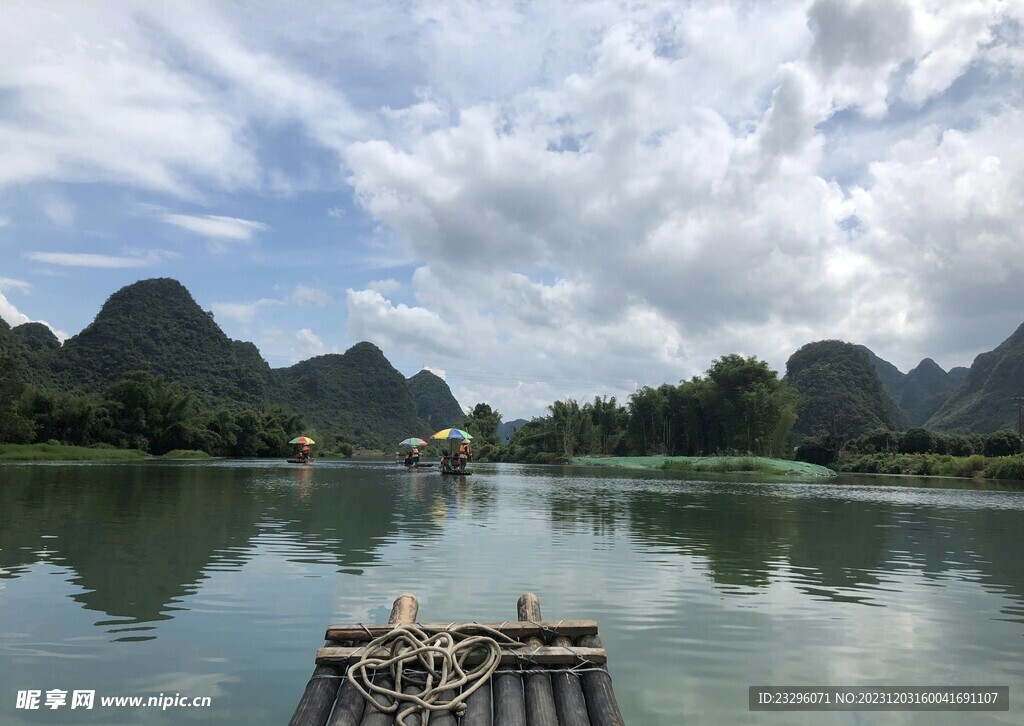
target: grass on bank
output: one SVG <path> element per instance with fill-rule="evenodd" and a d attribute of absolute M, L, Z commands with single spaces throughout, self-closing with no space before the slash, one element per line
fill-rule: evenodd
<path fill-rule="evenodd" d="M 147 454 L 141 451 L 99 447 L 93 448 L 51 443 L 41 444 L 0 444 L 0 461 L 98 461 L 139 460 L 148 458 Z"/>
<path fill-rule="evenodd" d="M 628 468 L 649 468 L 681 472 L 731 473 L 744 472 L 759 473 L 767 475 L 791 475 L 825 477 L 835 476 L 835 472 L 825 467 L 804 462 L 763 457 L 741 456 L 681 457 L 655 456 L 642 456 L 640 457 L 575 457 L 570 460 L 571 464 Z"/>
<path fill-rule="evenodd" d="M 162 458 L 167 459 L 207 459 L 211 458 L 211 455 L 204 451 L 198 450 L 176 449 L 163 455 Z"/>
<path fill-rule="evenodd" d="M 882 454 L 842 455 L 836 465 L 837 471 L 857 473 L 998 479 L 1024 481 L 1024 456 L 986 457 L 979 454 L 965 457 L 934 454 L 905 454 L 883 453 Z"/>

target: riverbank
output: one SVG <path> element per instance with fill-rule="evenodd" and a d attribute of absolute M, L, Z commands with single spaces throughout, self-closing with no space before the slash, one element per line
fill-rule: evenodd
<path fill-rule="evenodd" d="M 776 475 L 789 475 L 819 477 L 835 477 L 836 472 L 828 468 L 804 462 L 763 457 L 745 456 L 676 457 L 662 456 L 645 456 L 643 457 L 573 457 L 568 463 L 576 465 L 644 469 L 657 469 L 669 471 L 694 472 L 735 473 L 749 472 Z"/>
<path fill-rule="evenodd" d="M 1024 481 L 1024 455 L 993 457 L 986 457 L 982 455 L 959 456 L 932 454 L 910 454 L 880 453 L 882 454 L 842 455 L 835 464 L 837 471 L 846 473 L 974 478 Z"/>
<path fill-rule="evenodd" d="M 132 450 L 112 448 L 96 448 L 47 443 L 45 444 L 0 444 L 0 461 L 105 461 L 138 460 L 150 458 L 148 454 L 137 450 Z"/>

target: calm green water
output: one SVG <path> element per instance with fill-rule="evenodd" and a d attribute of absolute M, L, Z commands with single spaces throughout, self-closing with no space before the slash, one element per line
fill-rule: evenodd
<path fill-rule="evenodd" d="M 766 483 L 741 478 L 689 481 L 657 474 L 482 464 L 466 482 L 442 481 L 435 472 L 408 473 L 392 463 L 320 462 L 310 469 L 273 462 L 235 462 L 0 466 L 0 723 L 285 723 L 297 702 L 328 623 L 386 622 L 393 597 L 406 590 L 419 595 L 421 621 L 514 620 L 516 599 L 525 590 L 539 593 L 545 618 L 598 618 L 621 708 L 629 724 L 839 724 L 1024 723 L 1024 494 L 1016 487 L 962 489 L 947 481 L 853 479 L 837 484 Z M 1010 713 L 749 713 L 746 688 L 750 685 L 1010 685 Z M 163 712 L 145 709 L 17 710 L 18 689 L 93 689 L 99 695 L 211 695 L 212 708 Z"/>

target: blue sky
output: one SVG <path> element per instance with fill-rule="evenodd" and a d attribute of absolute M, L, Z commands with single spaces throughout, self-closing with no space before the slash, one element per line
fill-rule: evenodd
<path fill-rule="evenodd" d="M 233 338 L 253 341 L 275 368 L 371 339 L 406 376 L 426 366 L 443 373 L 464 407 L 486 400 L 510 418 L 535 415 L 556 398 L 616 395 L 698 374 L 727 352 L 756 355 L 780 370 L 796 347 L 826 337 L 862 343 L 906 372 L 927 355 L 949 369 L 996 345 L 1023 322 L 1024 129 L 1024 10 L 1020 4 L 990 0 L 938 3 L 879 0 L 817 0 L 803 3 L 293 3 L 11 3 L 0 31 L 0 314 L 11 324 L 41 319 L 63 336 L 80 332 L 117 288 L 146 277 L 176 277 Z"/>

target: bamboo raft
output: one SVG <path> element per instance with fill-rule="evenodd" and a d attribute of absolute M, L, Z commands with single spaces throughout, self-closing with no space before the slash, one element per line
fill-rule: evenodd
<path fill-rule="evenodd" d="M 517 601 L 517 621 L 482 624 L 523 644 L 516 647 L 501 645 L 500 665 L 491 678 L 468 697 L 465 711 L 459 718 L 449 711 L 432 711 L 428 722 L 434 726 L 617 726 L 624 726 L 607 668 L 607 656 L 599 637 L 596 620 L 543 621 L 537 596 L 527 592 Z M 400 626 L 415 624 L 419 606 L 415 596 L 403 593 L 394 602 L 388 625 L 331 626 L 326 631 L 326 644 L 316 652 L 316 666 L 290 722 L 290 726 L 385 726 L 396 723 L 395 714 L 378 711 L 346 677 L 348 666 L 365 653 L 368 642 Z M 433 634 L 451 631 L 453 623 L 417 625 L 425 633 Z M 421 724 L 419 715 L 406 718 L 406 724 Z"/>

